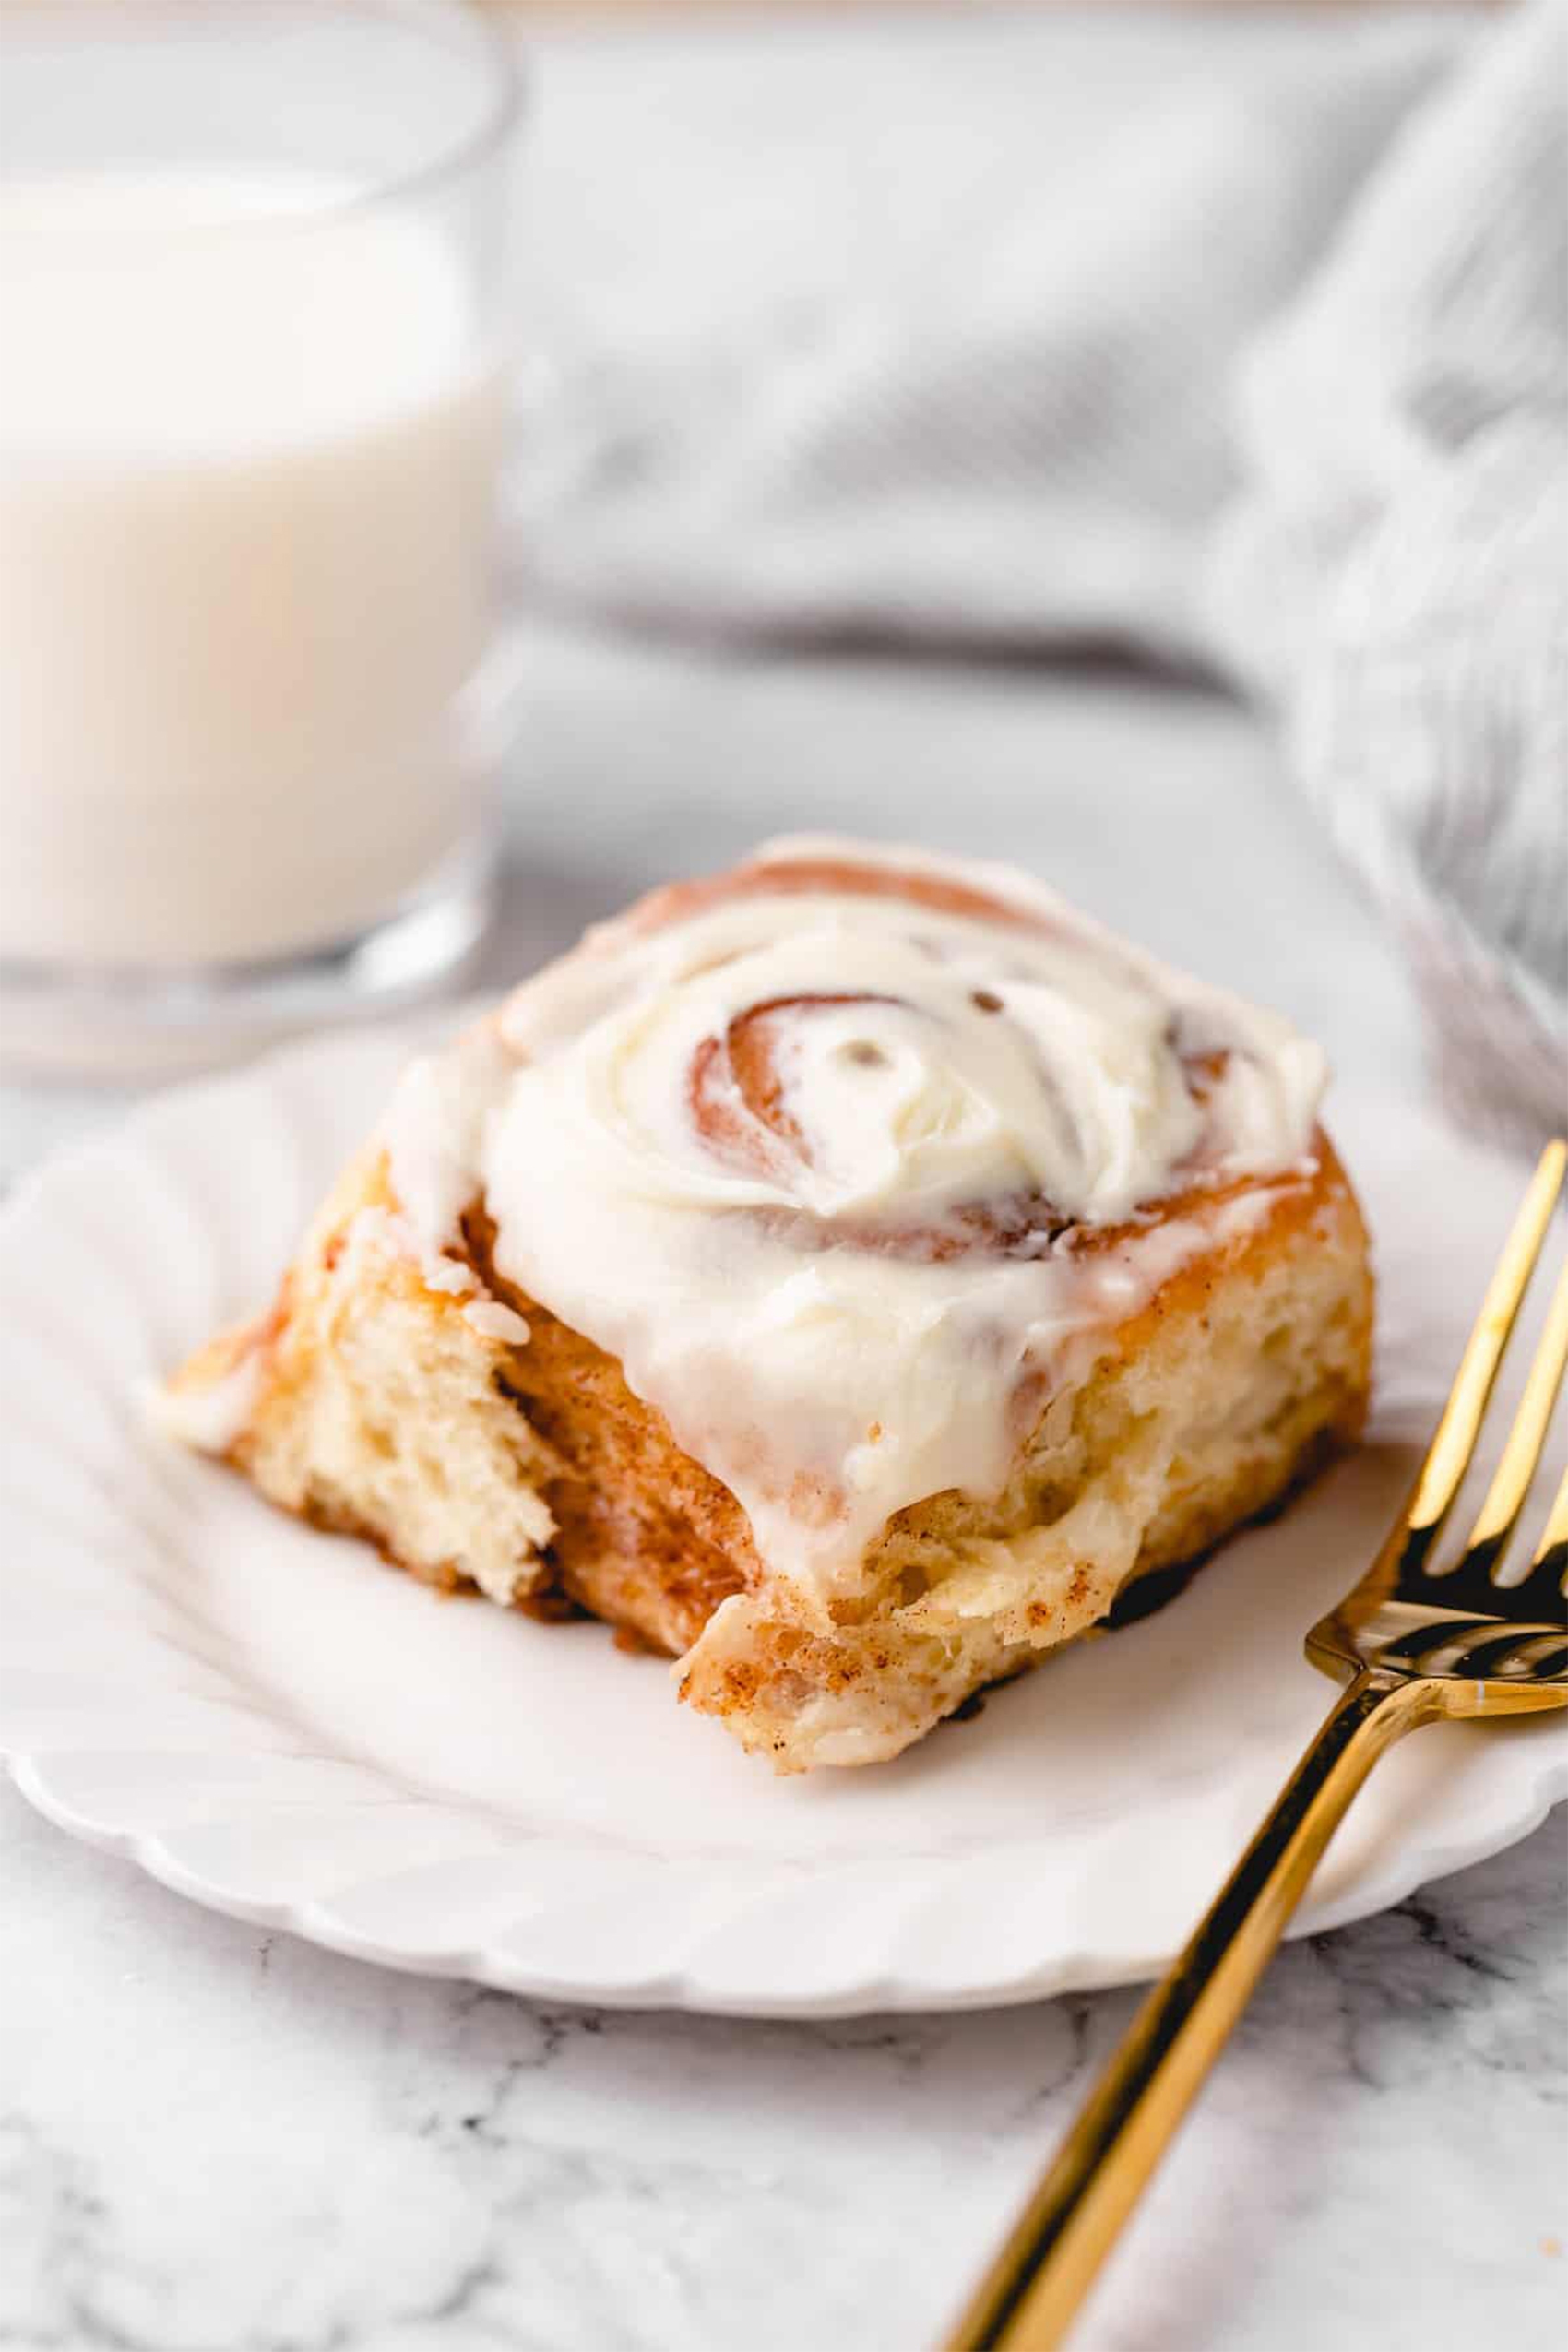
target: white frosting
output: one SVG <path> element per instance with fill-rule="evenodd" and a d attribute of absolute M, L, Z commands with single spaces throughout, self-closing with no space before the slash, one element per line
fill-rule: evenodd
<path fill-rule="evenodd" d="M 464 1306 L 461 1312 L 469 1325 L 482 1336 L 514 1346 L 526 1345 L 531 1336 L 527 1320 L 503 1302 L 488 1298 L 475 1298 Z"/>
<path fill-rule="evenodd" d="M 160 1383 L 149 1385 L 143 1397 L 149 1420 L 166 1436 L 195 1450 L 217 1455 L 224 1455 L 245 1431 L 252 1421 L 261 1388 L 263 1363 L 261 1348 L 248 1346 L 227 1372 L 208 1384 L 184 1388 Z"/>
<path fill-rule="evenodd" d="M 510 997 L 497 1025 L 407 1074 L 386 1124 L 393 1182 L 422 1259 L 435 1259 L 476 1194 L 494 1219 L 499 1271 L 621 1361 L 633 1390 L 662 1409 L 678 1442 L 737 1493 L 765 1559 L 820 1598 L 852 1586 L 866 1545 L 896 1511 L 948 1487 L 986 1495 L 1004 1483 L 1017 1437 L 1019 1380 L 1070 1377 L 1203 1239 L 1190 1218 L 1167 1216 L 1092 1253 L 1075 1247 L 1075 1229 L 1117 1225 L 1192 1183 L 1296 1171 L 1309 1147 L 1324 1072 L 1320 1053 L 1282 1019 L 1158 966 L 1011 871 L 832 841 L 790 841 L 760 853 L 764 869 L 829 861 L 870 871 L 881 895 L 831 886 L 746 887 L 607 926 Z M 1003 901 L 997 912 L 947 912 L 889 886 L 899 873 Z"/>

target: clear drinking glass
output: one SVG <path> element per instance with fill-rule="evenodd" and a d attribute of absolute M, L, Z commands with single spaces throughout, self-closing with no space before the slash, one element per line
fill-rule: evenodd
<path fill-rule="evenodd" d="M 490 25 L 451 0 L 0 0 L 0 1062 L 131 1070 L 214 1057 L 291 1027 L 422 994 L 462 971 L 488 920 L 493 856 L 487 786 L 508 658 L 491 614 L 492 527 L 501 445 L 507 170 L 520 93 L 508 50 Z"/>

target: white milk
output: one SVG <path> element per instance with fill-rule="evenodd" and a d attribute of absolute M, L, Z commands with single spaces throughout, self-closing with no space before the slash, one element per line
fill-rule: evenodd
<path fill-rule="evenodd" d="M 389 203 L 310 217 L 337 192 L 314 179 L 128 173 L 0 180 L 0 959 L 88 959 L 148 968 L 282 954 L 352 933 L 429 873 L 468 823 L 453 707 L 481 651 L 488 514 L 499 428 L 499 397 L 456 261 L 433 226 Z"/>

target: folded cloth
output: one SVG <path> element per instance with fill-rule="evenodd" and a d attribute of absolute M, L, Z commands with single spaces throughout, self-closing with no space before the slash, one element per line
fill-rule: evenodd
<path fill-rule="evenodd" d="M 1399 136 L 1311 286 L 1259 342 L 1242 378 L 1245 493 L 1222 523 L 1212 564 L 1209 612 L 1218 647 L 1279 702 L 1297 773 L 1404 939 L 1430 1011 L 1440 1078 L 1458 1112 L 1530 1140 L 1568 1119 L 1568 11 L 1560 0 L 1540 0 L 1515 15 Z"/>
<path fill-rule="evenodd" d="M 1568 267 L 1563 0 L 1540 0 L 1497 22 L 1460 10 L 1064 18 L 1058 13 L 792 27 L 548 46 L 529 207 L 540 230 L 522 298 L 539 357 L 519 395 L 511 558 L 518 591 L 707 636 L 1055 647 L 1108 644 L 1224 673 L 1274 699 L 1300 777 L 1407 945 L 1431 1012 L 1443 1083 L 1462 1113 L 1530 1135 L 1568 1111 L 1568 576 L 1563 567 Z"/>
<path fill-rule="evenodd" d="M 1064 14 L 1056 8 L 963 18 L 857 18 L 551 44 L 540 53 L 537 142 L 524 186 L 529 262 L 519 310 L 538 362 L 526 374 L 515 439 L 513 561 L 519 588 L 624 618 L 713 635 L 1030 646 L 1116 642 L 1181 663 L 1210 656 L 1195 591 L 1208 527 L 1238 481 L 1229 389 L 1237 355 L 1313 268 L 1404 113 L 1470 41 L 1474 20 L 1455 11 Z"/>

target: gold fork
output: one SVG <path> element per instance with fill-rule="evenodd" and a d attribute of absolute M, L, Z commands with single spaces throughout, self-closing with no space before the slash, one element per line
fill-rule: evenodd
<path fill-rule="evenodd" d="M 1532 1711 L 1568 1705 L 1568 1474 L 1562 1479 L 1527 1574 L 1505 1587 L 1495 1580 L 1536 1471 L 1568 1356 L 1568 1267 L 1563 1270 L 1505 1447 L 1460 1560 L 1445 1570 L 1432 1557 L 1474 1451 L 1502 1357 L 1548 1231 L 1568 1159 L 1568 1144 L 1554 1141 L 1544 1152 L 1489 1289 L 1414 1491 L 1365 1577 L 1306 1637 L 1307 1657 L 1346 1688 L 1221 1892 L 1162 1982 L 1155 1988 L 948 2340 L 946 2352 L 1045 2352 L 1060 2344 L 1105 2256 L 1245 2005 L 1331 1838 L 1372 1766 L 1408 1729 L 1430 1721 Z"/>

